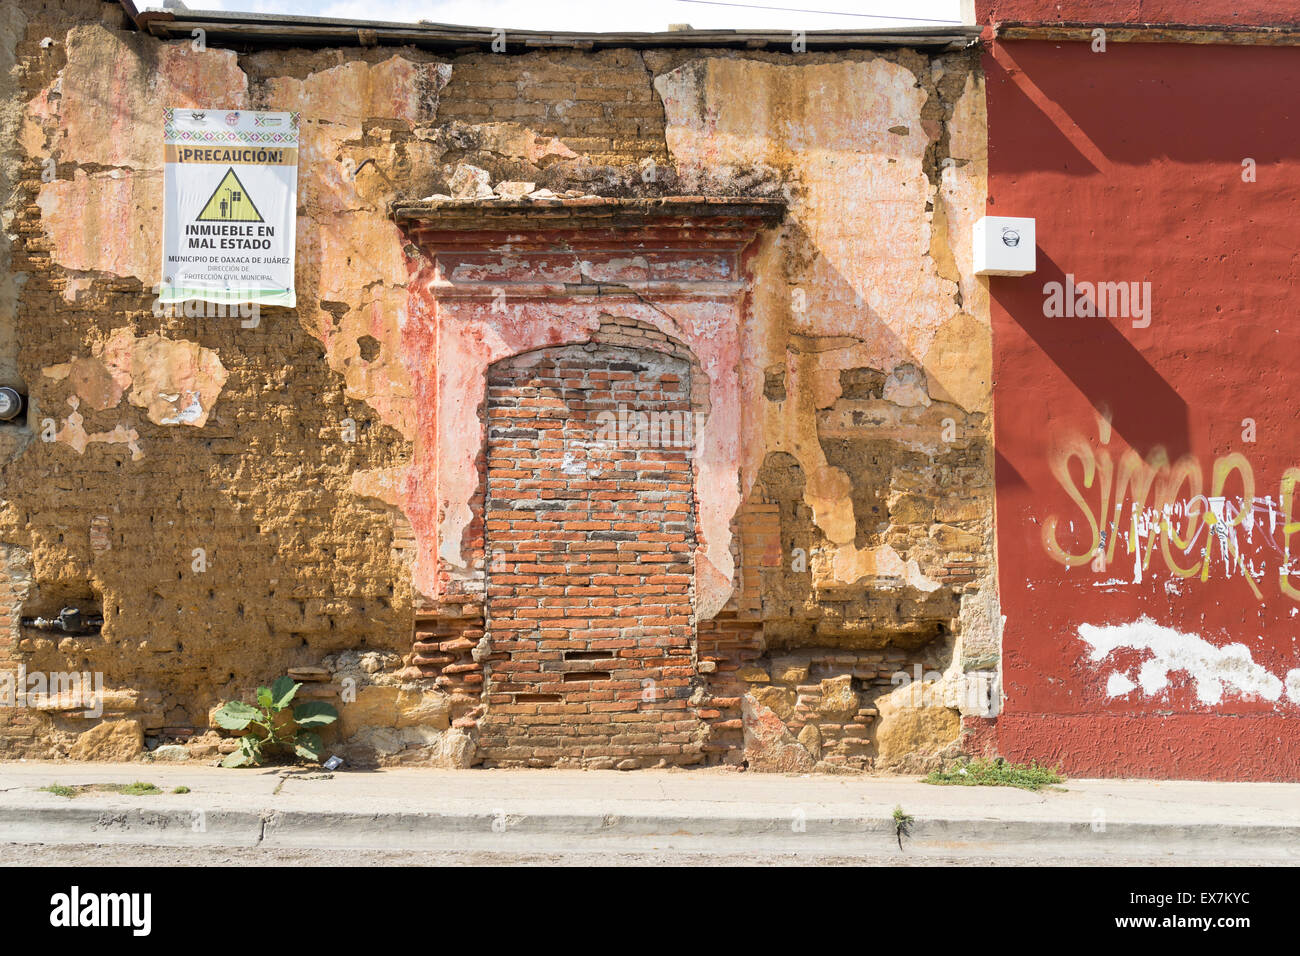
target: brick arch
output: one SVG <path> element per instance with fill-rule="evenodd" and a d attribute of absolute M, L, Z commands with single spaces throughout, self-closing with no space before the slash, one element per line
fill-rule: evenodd
<path fill-rule="evenodd" d="M 644 324 L 607 315 L 589 342 L 534 349 L 489 365 L 484 411 L 487 428 L 483 507 L 485 564 L 484 623 L 492 653 L 484 668 L 486 712 L 480 722 L 479 747 L 489 765 L 631 766 L 693 763 L 701 760 L 701 727 L 688 702 L 695 673 L 694 576 L 696 489 L 692 450 L 699 400 L 700 367 L 685 345 Z"/>
<path fill-rule="evenodd" d="M 691 400 L 695 411 L 707 416 L 710 406 L 709 380 L 695 353 L 687 343 L 656 326 L 634 318 L 604 313 L 599 320 L 601 324 L 590 340 L 602 344 L 632 348 L 643 348 L 666 353 L 682 359 L 690 364 Z"/>
<path fill-rule="evenodd" d="M 651 323 L 612 313 L 600 313 L 597 327 L 581 337 L 518 351 L 485 366 L 483 374 L 485 382 L 490 376 L 491 369 L 510 362 L 527 361 L 529 356 L 559 347 L 603 345 L 661 352 L 689 363 L 690 399 L 695 422 L 702 428 L 711 411 L 710 381 L 696 354 L 687 343 Z M 461 549 L 468 559 L 471 580 L 477 580 L 474 591 L 480 590 L 487 559 L 483 526 L 487 476 L 486 457 L 482 455 L 475 464 L 478 480 L 474 498 L 473 516 L 462 536 Z M 490 425 L 488 411 L 489 393 L 485 387 L 477 410 L 477 418 L 482 426 L 484 453 Z M 693 457 L 694 499 L 697 509 L 700 498 L 698 461 Z"/>

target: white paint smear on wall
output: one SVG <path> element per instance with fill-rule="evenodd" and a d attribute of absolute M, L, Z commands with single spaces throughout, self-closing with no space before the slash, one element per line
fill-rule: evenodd
<path fill-rule="evenodd" d="M 1130 623 L 1104 626 L 1085 624 L 1078 627 L 1079 636 L 1091 646 L 1090 660 L 1100 661 L 1117 649 L 1145 651 L 1151 654 L 1140 666 L 1135 683 L 1130 675 L 1112 671 L 1107 684 L 1107 696 L 1122 696 L 1137 689 L 1150 697 L 1167 691 L 1172 673 L 1183 672 L 1193 681 L 1199 702 L 1208 705 L 1220 704 L 1225 694 L 1242 697 L 1257 697 L 1272 701 L 1280 700 L 1283 689 L 1283 681 L 1255 662 L 1245 644 L 1233 643 L 1219 647 L 1194 634 L 1183 633 L 1157 623 L 1148 616 Z M 1287 691 L 1291 701 L 1300 702 L 1300 668 L 1287 675 Z"/>
<path fill-rule="evenodd" d="M 1139 686 L 1121 672 L 1112 672 L 1109 676 L 1107 684 L 1107 696 L 1113 697 L 1126 695 Z"/>

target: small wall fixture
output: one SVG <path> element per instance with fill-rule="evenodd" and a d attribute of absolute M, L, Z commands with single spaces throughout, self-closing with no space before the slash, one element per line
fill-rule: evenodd
<path fill-rule="evenodd" d="M 976 275 L 1020 276 L 1033 273 L 1036 268 L 1036 253 L 1035 220 L 1031 218 L 985 216 L 977 221 L 973 229 L 974 269 Z"/>
<path fill-rule="evenodd" d="M 0 387 L 0 422 L 11 422 L 19 418 L 24 408 L 24 400 L 22 395 L 14 389 L 9 387 Z"/>

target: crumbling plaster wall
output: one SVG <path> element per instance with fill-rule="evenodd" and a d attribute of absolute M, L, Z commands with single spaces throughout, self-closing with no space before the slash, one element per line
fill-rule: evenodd
<path fill-rule="evenodd" d="M 750 725 L 771 724 L 773 699 L 786 706 L 788 735 L 813 733 L 805 760 L 791 738 L 775 737 L 776 769 L 795 769 L 824 755 L 828 735 L 875 723 L 874 732 L 845 742 L 841 755 L 849 764 L 896 764 L 944 749 L 957 736 L 956 710 L 987 715 L 996 701 L 997 611 L 991 560 L 990 342 L 987 287 L 972 274 L 970 227 L 982 211 L 987 165 L 981 77 L 958 57 L 945 62 L 904 53 L 896 57 L 834 58 L 818 62 L 733 58 L 698 59 L 654 69 L 667 116 L 667 141 L 677 177 L 686 191 L 779 190 L 791 206 L 786 224 L 755 262 L 753 327 L 742 360 L 742 407 L 752 410 L 741 444 L 741 497 L 781 505 L 780 542 L 758 589 L 771 665 L 744 669 L 737 689 L 746 690 L 746 756 L 767 750 Z M 799 507 L 769 492 L 774 468 L 800 489 Z M 893 689 L 919 663 L 926 686 Z M 807 575 L 791 574 L 794 547 L 807 551 Z M 949 716 L 917 721 L 916 709 Z M 860 707 L 843 706 L 846 688 Z M 862 655 L 826 655 L 851 647 Z"/>
<path fill-rule="evenodd" d="M 18 155 L 0 165 L 19 185 L 13 205 L 15 248 L 0 291 L 23 289 L 1 341 L 31 396 L 30 428 L 5 467 L 1 541 L 32 567 L 22 613 L 54 612 L 65 598 L 103 602 L 103 636 L 58 642 L 26 635 L 17 649 L 29 668 L 103 670 L 109 685 L 139 690 L 134 712 L 147 733 L 202 731 L 208 706 L 282 670 L 350 650 L 408 653 L 420 563 L 450 545 L 410 531 L 417 510 L 441 507 L 411 463 L 434 437 L 418 427 L 418 369 L 428 361 L 427 316 L 411 313 L 424 260 L 387 215 L 388 201 L 444 192 L 461 163 L 503 179 L 603 195 L 712 194 L 784 195 L 791 209 L 785 224 L 756 248 L 738 369 L 744 413 L 734 470 L 734 586 L 760 579 L 760 614 L 787 645 L 829 646 L 862 632 L 877 649 L 938 619 L 946 623 L 924 662 L 946 673 L 953 703 L 965 661 L 987 669 L 999 645 L 991 563 L 989 335 L 987 289 L 971 274 L 970 227 L 986 192 L 983 84 L 974 55 L 858 52 L 831 54 L 606 51 L 438 56 L 409 48 L 235 51 L 159 41 L 125 30 L 116 5 L 81 3 L 0 8 L 0 67 L 12 48 Z M 298 309 L 263 309 L 259 321 L 154 312 L 161 225 L 161 112 L 164 106 L 301 110 L 303 119 L 299 174 Z M 781 559 L 760 576 L 739 532 L 765 466 L 793 467 L 808 571 L 793 571 L 792 527 L 780 527 Z M 81 727 L 47 716 L 10 748 L 59 752 Z M 46 418 L 53 421 L 54 441 L 34 440 Z"/>

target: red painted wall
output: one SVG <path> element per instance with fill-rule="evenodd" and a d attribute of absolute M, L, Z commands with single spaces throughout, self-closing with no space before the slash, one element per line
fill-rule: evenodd
<path fill-rule="evenodd" d="M 1037 218 L 1038 271 L 1030 276 L 989 280 L 993 303 L 999 578 L 1004 615 L 1004 710 L 997 722 L 998 746 L 1008 758 L 1060 761 L 1075 774 L 1221 779 L 1300 779 L 1300 572 L 1286 575 L 1287 517 L 1279 512 L 1285 470 L 1300 466 L 1300 308 L 1300 84 L 1300 48 L 1111 43 L 1103 54 L 1082 43 L 1024 42 L 997 44 L 986 52 L 990 155 L 988 214 Z M 1044 286 L 1070 273 L 1079 281 L 1151 282 L 1150 325 L 1135 329 L 1133 317 L 1048 317 Z M 1119 510 L 1112 559 L 1097 561 L 1088 513 L 1096 517 L 1129 449 L 1146 462 L 1152 485 L 1135 539 L 1129 500 Z M 1171 503 L 1171 528 L 1189 545 L 1185 551 L 1161 529 L 1158 500 Z M 1289 545 L 1300 557 L 1300 503 Z M 1218 467 L 1226 506 L 1210 502 Z M 1251 522 L 1241 514 L 1252 483 L 1256 501 Z M 1256 162 L 1256 182 L 1242 181 L 1245 158 Z M 1236 524 L 1216 520 L 1222 539 L 1206 517 L 1208 507 Z M 1111 494 L 1101 526 L 1109 530 L 1115 502 Z M 1203 574 L 1204 548 L 1212 540 L 1210 568 Z M 1096 470 L 1085 486 L 1086 461 Z"/>
<path fill-rule="evenodd" d="M 977 16 L 979 23 L 1020 22 L 1129 23 L 1248 26 L 1296 24 L 1300 21 L 1300 9 L 1293 0 L 1054 0 L 977 0 Z"/>

